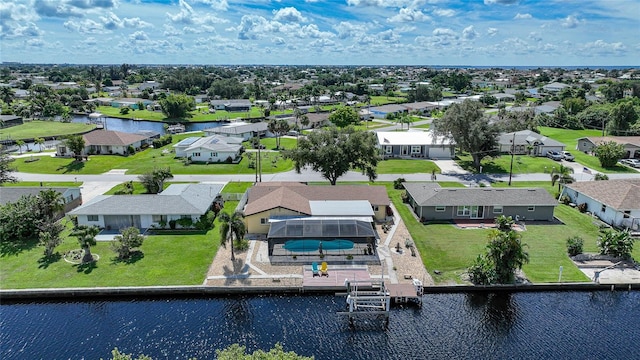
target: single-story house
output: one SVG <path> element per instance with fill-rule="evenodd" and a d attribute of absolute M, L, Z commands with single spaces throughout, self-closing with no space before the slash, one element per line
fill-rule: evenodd
<path fill-rule="evenodd" d="M 268 124 L 265 122 L 248 123 L 239 121 L 240 122 L 234 122 L 218 127 L 204 129 L 206 136 L 218 135 L 228 137 L 237 137 L 241 138 L 245 141 L 257 136 L 262 137 L 266 135 L 268 128 Z"/>
<path fill-rule="evenodd" d="M 511 151 L 518 155 L 530 154 L 537 156 L 546 156 L 549 151 L 555 151 L 560 152 L 565 150 L 565 144 L 529 130 L 523 130 L 521 131 L 501 134 L 498 138 L 498 151 L 501 153 L 511 153 Z"/>
<path fill-rule="evenodd" d="M 496 94 L 492 94 L 497 100 L 499 102 L 506 102 L 515 101 L 515 95 L 511 94 L 503 93 L 498 93 Z"/>
<path fill-rule="evenodd" d="M 119 230 L 129 227 L 134 226 L 142 230 L 152 227 L 164 227 L 172 221 L 187 218 L 195 223 L 212 208 L 213 204 L 220 199 L 219 194 L 223 187 L 223 184 L 172 184 L 160 194 L 134 195 L 99 195 L 68 214 L 77 216 L 78 225 L 94 225 L 109 230 Z M 179 223 L 176 227 L 180 227 Z"/>
<path fill-rule="evenodd" d="M 422 101 L 422 102 L 405 103 L 401 105 L 406 108 L 411 112 L 416 112 L 425 115 L 429 115 L 434 110 L 438 109 L 439 105 L 435 102 Z"/>
<path fill-rule="evenodd" d="M 41 191 L 46 190 L 53 190 L 61 194 L 61 197 L 64 204 L 64 213 L 68 212 L 82 204 L 82 197 L 80 188 L 76 187 L 0 187 L 0 205 L 4 205 L 8 203 L 13 203 L 19 200 L 23 196 L 38 196 Z"/>
<path fill-rule="evenodd" d="M 365 219 L 370 223 L 374 221 L 384 222 L 388 215 L 390 201 L 385 188 L 381 186 L 355 185 L 320 186 L 310 186 L 302 183 L 288 182 L 266 182 L 257 184 L 248 190 L 246 203 L 243 210 L 248 233 L 255 234 L 268 234 L 272 222 L 289 219 L 314 217 L 327 218 L 345 218 L 361 220 Z"/>
<path fill-rule="evenodd" d="M 250 100 L 246 99 L 233 99 L 229 100 L 210 100 L 210 106 L 216 110 L 224 110 L 230 112 L 241 112 L 250 111 L 252 105 Z"/>
<path fill-rule="evenodd" d="M 5 128 L 23 124 L 23 118 L 18 116 L 12 115 L 0 115 L 0 128 Z"/>
<path fill-rule="evenodd" d="M 455 154 L 455 144 L 449 139 L 442 137 L 436 137 L 432 131 L 408 131 L 406 132 L 377 132 L 378 142 L 381 152 L 385 158 L 396 157 L 412 157 L 438 159 L 452 159 Z"/>
<path fill-rule="evenodd" d="M 129 107 L 133 109 L 142 110 L 146 109 L 148 105 L 153 105 L 153 100 L 140 98 L 121 98 L 115 99 L 111 102 L 111 107 L 119 108 L 124 107 Z M 142 108 L 139 108 L 139 103 L 142 103 Z"/>
<path fill-rule="evenodd" d="M 515 219 L 531 221 L 552 221 L 554 217 L 554 208 L 558 205 L 558 201 L 553 198 L 544 188 L 485 188 L 480 187 L 468 188 L 442 188 L 436 182 L 412 183 L 404 183 L 409 203 L 416 215 L 423 221 L 487 220 L 492 221 L 500 215 L 509 216 Z"/>
<path fill-rule="evenodd" d="M 577 146 L 577 150 L 587 153 L 592 152 L 595 147 L 599 144 L 612 141 L 618 144 L 622 144 L 626 152 L 624 158 L 640 158 L 640 136 L 606 136 L 602 137 L 583 137 L 578 139 Z"/>
<path fill-rule="evenodd" d="M 240 138 L 215 135 L 204 137 L 190 137 L 185 139 L 174 145 L 176 157 L 181 158 L 187 158 L 194 162 L 204 162 L 211 163 L 228 161 L 229 157 L 233 161 L 237 160 L 240 156 L 243 148 L 241 144 L 243 140 Z"/>
<path fill-rule="evenodd" d="M 542 87 L 545 91 L 553 93 L 555 93 L 559 92 L 568 87 L 570 87 L 570 85 L 558 82 L 553 82 L 548 84 L 547 84 Z"/>
<path fill-rule="evenodd" d="M 369 110 L 371 115 L 376 118 L 380 118 L 384 119 L 391 114 L 396 114 L 405 113 L 409 110 L 405 106 L 401 105 L 393 104 L 389 104 L 380 106 L 370 107 Z"/>
<path fill-rule="evenodd" d="M 565 185 L 561 194 L 561 198 L 565 195 L 569 197 L 570 201 L 575 204 L 587 204 L 587 210 L 608 224 L 618 228 L 628 228 L 634 231 L 640 231 L 640 179 L 622 179 L 618 180 L 594 181 L 579 182 Z"/>
<path fill-rule="evenodd" d="M 149 89 L 154 90 L 161 87 L 161 83 L 151 80 L 153 81 L 146 81 L 138 85 L 137 89 L 141 91 Z"/>
<path fill-rule="evenodd" d="M 82 135 L 85 143 L 85 148 L 80 155 L 95 154 L 110 154 L 129 155 L 129 147 L 133 147 L 137 151 L 148 146 L 152 141 L 152 139 L 160 136 L 155 132 L 146 132 L 139 134 L 135 134 L 101 129 L 92 131 Z M 57 145 L 56 156 L 75 156 L 63 141 Z"/>

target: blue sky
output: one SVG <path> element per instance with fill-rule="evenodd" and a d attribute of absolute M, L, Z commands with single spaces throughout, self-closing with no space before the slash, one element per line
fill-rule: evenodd
<path fill-rule="evenodd" d="M 435 0 L 240 0 L 5 0 L 0 3 L 0 60 L 33 63 L 120 64 L 265 64 L 302 65 L 464 65 L 487 66 L 575 66 L 640 65 L 640 0 L 483 0 L 461 1 Z"/>

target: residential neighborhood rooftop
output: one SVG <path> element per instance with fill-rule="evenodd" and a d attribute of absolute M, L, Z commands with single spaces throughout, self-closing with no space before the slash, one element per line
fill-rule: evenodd
<path fill-rule="evenodd" d="M 621 179 L 619 180 L 593 181 L 580 182 L 564 185 L 568 188 L 573 189 L 606 205 L 619 210 L 636 210 L 640 209 L 640 179 Z"/>

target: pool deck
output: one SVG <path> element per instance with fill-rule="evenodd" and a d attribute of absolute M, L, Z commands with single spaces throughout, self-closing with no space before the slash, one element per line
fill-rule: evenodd
<path fill-rule="evenodd" d="M 383 278 L 388 284 L 411 284 L 413 278 L 419 279 L 427 286 L 435 284 L 424 267 L 417 249 L 415 249 L 416 256 L 412 256 L 410 249 L 402 248 L 400 252 L 396 251 L 396 244 L 403 244 L 411 237 L 401 218 L 396 215 L 393 227 L 386 234 L 380 226 L 376 226 L 380 236 L 380 241 L 374 255 L 355 255 L 353 261 L 348 261 L 343 254 L 332 255 L 330 250 L 322 259 L 318 254 L 314 256 L 301 255 L 294 260 L 283 262 L 278 259 L 269 257 L 267 241 L 261 240 L 251 240 L 248 251 L 235 252 L 236 260 L 232 262 L 230 258 L 230 247 L 219 249 L 209 268 L 203 286 L 224 287 L 262 288 L 266 287 L 281 288 L 296 288 L 302 291 L 325 290 L 334 289 L 338 291 L 345 289 L 344 279 L 366 280 Z M 327 262 L 329 276 L 312 276 L 311 269 L 312 262 L 318 263 Z M 349 265 L 350 262 L 361 263 L 357 265 Z M 398 213 L 394 208 L 394 215 Z"/>

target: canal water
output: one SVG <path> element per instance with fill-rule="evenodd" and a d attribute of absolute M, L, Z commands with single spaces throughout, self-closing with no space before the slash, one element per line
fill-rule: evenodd
<path fill-rule="evenodd" d="M 0 359 L 107 359 L 115 346 L 127 353 L 146 354 L 158 359 L 214 358 L 216 350 L 238 342 L 252 351 L 271 348 L 277 342 L 282 343 L 285 349 L 320 359 L 640 359 L 640 291 L 597 292 L 557 292 L 478 294 L 426 294 L 422 309 L 412 307 L 392 309 L 388 327 L 379 319 L 361 319 L 351 328 L 346 317 L 336 313 L 344 310 L 345 297 L 304 295 L 298 296 L 261 296 L 218 298 L 170 298 L 139 300 L 5 303 L 0 306 Z"/>
<path fill-rule="evenodd" d="M 161 134 L 165 134 L 164 123 L 160 122 L 140 120 L 123 119 L 108 117 L 103 118 L 106 123 L 106 129 L 120 132 L 133 133 L 144 130 L 149 130 L 157 132 Z M 226 123 L 217 121 L 218 122 L 202 122 L 184 123 L 185 127 L 185 131 L 201 131 L 205 129 L 218 127 L 223 125 Z M 88 116 L 74 116 L 73 122 L 85 123 L 89 121 Z"/>

